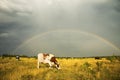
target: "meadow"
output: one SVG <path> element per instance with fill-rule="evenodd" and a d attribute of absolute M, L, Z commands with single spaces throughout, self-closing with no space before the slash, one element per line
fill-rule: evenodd
<path fill-rule="evenodd" d="M 40 69 L 37 69 L 37 59 L 35 58 L 27 58 L 21 57 L 20 60 L 16 60 L 16 58 L 14 57 L 6 57 L 4 58 L 0 57 L 0 80 L 120 80 L 120 56 L 118 59 L 104 58 L 99 59 L 91 58 L 57 58 L 58 62 L 60 63 L 61 69 L 59 70 L 53 67 L 52 69 L 49 69 L 47 64 L 42 64 L 40 67 Z"/>

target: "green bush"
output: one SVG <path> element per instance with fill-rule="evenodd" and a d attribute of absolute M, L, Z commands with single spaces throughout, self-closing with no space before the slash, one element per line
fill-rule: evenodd
<path fill-rule="evenodd" d="M 113 54 L 113 56 L 106 57 L 106 59 L 112 62 L 115 62 L 113 61 L 117 59 L 116 58 Z"/>

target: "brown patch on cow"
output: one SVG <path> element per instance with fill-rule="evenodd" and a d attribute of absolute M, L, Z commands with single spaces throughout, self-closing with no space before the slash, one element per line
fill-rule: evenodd
<path fill-rule="evenodd" d="M 49 54 L 43 53 L 43 59 L 46 59 L 47 56 L 49 56 Z"/>
<path fill-rule="evenodd" d="M 59 66 L 59 65 L 56 59 L 56 57 L 52 57 L 50 60 L 51 62 L 55 62 L 53 63 L 57 65 L 58 68 Z"/>
<path fill-rule="evenodd" d="M 50 61 L 55 63 L 56 62 L 57 62 L 56 58 L 54 57 L 53 56 L 50 60 Z"/>

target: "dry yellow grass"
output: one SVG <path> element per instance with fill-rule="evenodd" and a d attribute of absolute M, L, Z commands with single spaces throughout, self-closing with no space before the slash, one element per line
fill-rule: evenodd
<path fill-rule="evenodd" d="M 60 64 L 61 68 L 63 69 L 59 70 L 55 69 L 57 68 L 49 69 L 47 66 L 47 65 L 42 64 L 40 68 L 41 69 L 37 69 L 37 59 L 33 58 L 20 58 L 20 61 L 17 61 L 14 57 L 12 58 L 6 58 L 2 59 L 0 56 L 0 80 L 119 80 L 120 78 L 120 68 L 119 70 L 120 62 L 118 61 L 110 62 L 110 61 L 103 58 L 100 60 L 95 60 L 94 58 L 76 59 L 64 59 L 66 58 L 61 59 L 57 59 Z"/>

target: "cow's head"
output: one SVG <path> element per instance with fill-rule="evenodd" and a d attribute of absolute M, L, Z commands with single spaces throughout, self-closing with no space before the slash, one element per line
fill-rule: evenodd
<path fill-rule="evenodd" d="M 60 65 L 57 61 L 55 57 L 51 57 L 50 61 L 53 62 L 55 63 L 53 64 L 55 64 L 57 69 L 61 69 L 60 66 Z"/>

